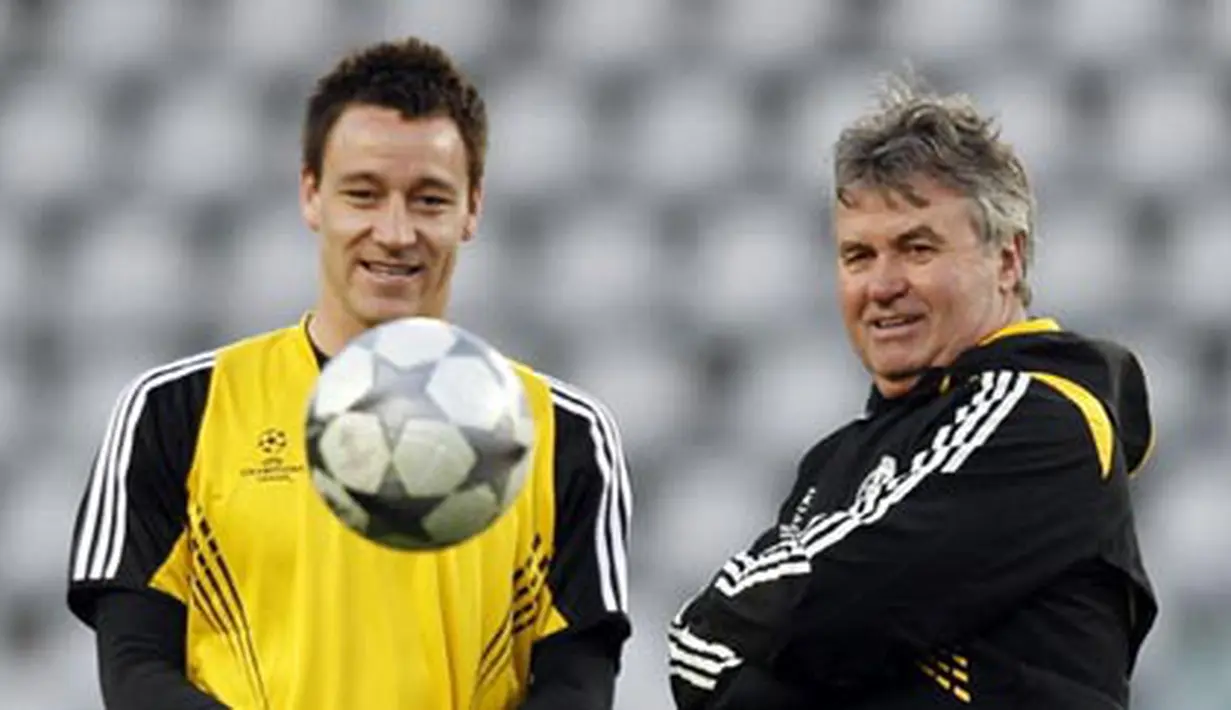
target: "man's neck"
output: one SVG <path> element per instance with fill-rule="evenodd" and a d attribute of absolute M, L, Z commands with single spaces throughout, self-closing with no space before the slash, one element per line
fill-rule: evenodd
<path fill-rule="evenodd" d="M 1003 317 L 999 319 L 996 325 L 986 332 L 983 336 L 979 338 L 974 347 L 985 342 L 993 337 L 997 334 L 1012 326 L 1026 321 L 1029 317 L 1025 307 L 1018 299 L 1013 299 L 1006 304 L 1005 313 Z"/>
<path fill-rule="evenodd" d="M 329 357 L 334 357 L 353 339 L 366 330 L 365 326 L 337 313 L 325 303 L 321 302 L 316 308 L 309 319 L 307 326 L 308 336 L 317 349 Z"/>

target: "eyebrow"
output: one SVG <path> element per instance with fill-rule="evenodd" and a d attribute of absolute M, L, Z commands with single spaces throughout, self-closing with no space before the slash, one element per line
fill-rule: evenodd
<path fill-rule="evenodd" d="M 342 175 L 338 183 L 367 182 L 381 182 L 379 176 L 372 172 L 368 171 L 362 171 Z"/>
<path fill-rule="evenodd" d="M 459 192 L 458 188 L 451 182 L 435 177 L 428 176 L 420 179 L 415 182 L 415 189 L 436 189 L 451 193 L 451 194 Z"/>
<path fill-rule="evenodd" d="M 945 238 L 926 225 L 918 225 L 897 235 L 890 240 L 893 244 L 898 245 L 915 240 L 924 240 L 935 243 L 943 242 Z M 862 248 L 870 248 L 864 241 L 856 239 L 842 240 L 838 245 L 839 251 L 845 251 Z"/>
<path fill-rule="evenodd" d="M 896 236 L 892 241 L 897 244 L 900 244 L 920 239 L 935 243 L 943 242 L 944 238 L 927 225 L 918 225 Z"/>
<path fill-rule="evenodd" d="M 459 192 L 458 188 L 452 183 L 441 178 L 429 176 L 425 176 L 415 181 L 412 186 L 416 191 L 425 189 L 438 190 L 454 194 Z M 342 185 L 361 182 L 382 184 L 384 181 L 383 177 L 373 171 L 359 171 L 343 175 L 338 181 Z"/>

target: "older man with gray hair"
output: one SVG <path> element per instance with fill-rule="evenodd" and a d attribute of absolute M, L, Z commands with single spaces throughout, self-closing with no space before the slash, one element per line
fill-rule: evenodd
<path fill-rule="evenodd" d="M 1026 273 L 1032 252 L 1034 200 L 1024 166 L 993 124 L 964 97 L 933 95 L 907 81 L 893 80 L 879 108 L 843 130 L 835 150 L 834 234 L 839 302 L 849 338 L 872 381 L 865 414 L 824 438 L 801 459 L 796 482 L 773 524 L 719 570 L 707 587 L 685 604 L 669 628 L 671 688 L 678 706 L 687 710 L 732 708 L 783 709 L 1047 708 L 1051 710 L 1110 710 L 1128 707 L 1130 673 L 1158 608 L 1138 550 L 1128 484 L 1147 458 L 1154 438 L 1145 379 L 1139 360 L 1123 346 L 1065 331 L 1055 320 L 1030 316 Z"/>

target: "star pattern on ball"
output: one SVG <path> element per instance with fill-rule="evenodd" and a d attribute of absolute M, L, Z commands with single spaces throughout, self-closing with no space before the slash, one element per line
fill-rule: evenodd
<path fill-rule="evenodd" d="M 439 505 L 443 498 L 437 497 L 387 497 L 381 494 L 367 494 L 351 491 L 352 496 L 358 504 L 366 510 L 370 517 L 365 534 L 374 539 L 396 536 L 422 540 L 426 543 L 431 537 L 423 527 L 423 520 Z"/>
<path fill-rule="evenodd" d="M 374 361 L 374 382 L 371 391 L 365 396 L 363 404 L 377 416 L 382 426 L 387 444 L 391 449 L 395 448 L 407 422 L 416 419 L 430 419 L 447 422 L 447 416 L 426 393 L 436 363 L 421 364 L 410 368 L 402 368 L 378 356 Z"/>
<path fill-rule="evenodd" d="M 463 357 L 472 358 L 484 364 L 487 369 L 492 373 L 495 381 L 506 387 L 510 384 L 506 381 L 506 373 L 500 370 L 490 356 L 489 350 L 469 337 L 459 337 L 448 353 L 448 357 Z"/>
<path fill-rule="evenodd" d="M 477 461 L 464 482 L 459 488 L 463 490 L 483 485 L 489 486 L 496 494 L 499 500 L 503 500 L 510 477 L 508 472 L 527 454 L 525 446 L 517 442 L 512 435 L 512 423 L 506 419 L 501 421 L 501 426 L 507 426 L 507 433 L 496 430 L 483 430 L 466 427 L 462 427 L 463 434 L 477 455 Z"/>

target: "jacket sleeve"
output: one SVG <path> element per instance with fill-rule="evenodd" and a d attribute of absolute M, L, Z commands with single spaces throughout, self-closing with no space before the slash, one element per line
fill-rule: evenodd
<path fill-rule="evenodd" d="M 725 708 L 724 696 L 739 689 L 741 670 L 771 668 L 788 643 L 802 639 L 808 644 L 809 676 L 839 687 L 869 682 L 896 662 L 950 642 L 998 617 L 1072 564 L 1095 555 L 1101 541 L 1127 512 L 1123 476 L 1113 476 L 1103 433 L 1065 394 L 1026 373 L 988 372 L 975 379 L 906 460 L 882 456 L 846 509 L 814 512 L 798 526 L 777 526 L 724 566 L 705 590 L 682 610 L 670 627 L 671 683 L 678 705 L 687 708 Z"/>
<path fill-rule="evenodd" d="M 535 644 L 532 652 L 531 673 L 532 681 L 523 710 L 606 710 L 612 707 L 620 650 L 620 646 L 611 642 L 609 634 L 599 626 L 577 632 L 565 629 Z"/>
<path fill-rule="evenodd" d="M 131 710 L 217 710 L 225 706 L 194 686 L 186 677 L 184 642 L 186 630 L 186 609 L 178 600 L 153 590 L 142 591 L 112 590 L 99 595 L 95 605 L 96 640 L 102 693 L 105 708 Z"/>

